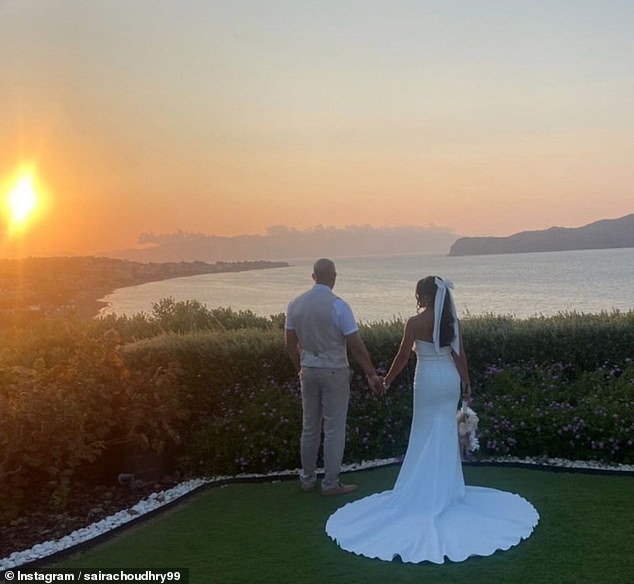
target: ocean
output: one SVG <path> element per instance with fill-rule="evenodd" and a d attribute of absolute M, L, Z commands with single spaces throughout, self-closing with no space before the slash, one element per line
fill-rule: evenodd
<path fill-rule="evenodd" d="M 454 296 L 459 316 L 490 314 L 514 316 L 518 318 L 555 315 L 561 312 L 596 313 L 615 310 L 634 310 L 634 248 L 454 257 L 435 255 L 406 255 L 385 257 L 335 258 L 338 276 L 334 292 L 350 303 L 358 321 L 369 323 L 410 317 L 416 310 L 414 291 L 417 280 L 427 275 L 438 275 L 454 282 Z M 235 310 L 250 310 L 263 317 L 284 312 L 288 301 L 311 286 L 312 260 L 290 261 L 291 267 L 241 272 L 210 274 L 167 280 L 118 289 L 103 299 L 108 304 L 100 313 L 128 315 L 140 312 L 151 312 L 153 303 L 165 297 L 172 297 L 176 300 L 197 300 L 211 307 L 230 307 Z"/>

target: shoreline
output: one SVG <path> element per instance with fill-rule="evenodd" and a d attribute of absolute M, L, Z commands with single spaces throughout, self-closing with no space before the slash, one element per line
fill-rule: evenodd
<path fill-rule="evenodd" d="M 246 261 L 206 263 L 201 261 L 185 262 L 143 263 L 100 257 L 89 256 L 85 257 L 73 257 L 29 258 L 17 260 L 0 260 L 0 281 L 4 282 L 0 290 L 0 314 L 4 320 L 13 319 L 29 321 L 35 318 L 73 313 L 82 318 L 96 318 L 109 303 L 103 299 L 117 290 L 147 283 L 200 275 L 290 267 L 289 263 L 282 261 Z"/>
<path fill-rule="evenodd" d="M 282 265 L 255 267 L 240 269 L 234 269 L 207 271 L 194 274 L 180 275 L 176 275 L 171 277 L 157 278 L 141 278 L 136 281 L 129 282 L 122 286 L 117 286 L 106 288 L 95 289 L 91 291 L 90 296 L 75 301 L 75 310 L 80 317 L 87 318 L 97 318 L 101 316 L 101 311 L 111 304 L 103 298 L 118 290 L 137 286 L 153 282 L 161 282 L 181 278 L 209 274 L 237 272 L 288 267 L 290 267 L 290 264 Z"/>
<path fill-rule="evenodd" d="M 110 304 L 102 298 L 104 298 L 118 289 L 128 287 L 128 286 L 120 286 L 122 287 L 106 288 L 91 291 L 84 297 L 80 299 L 76 299 L 73 305 L 73 310 L 80 318 L 91 319 L 100 317 L 100 312 Z M 135 286 L 148 282 L 143 280 L 142 282 L 130 284 L 130 286 Z"/>

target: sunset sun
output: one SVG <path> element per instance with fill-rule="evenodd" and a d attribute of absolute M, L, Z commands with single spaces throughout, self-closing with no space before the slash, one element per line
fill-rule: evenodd
<path fill-rule="evenodd" d="M 20 172 L 17 178 L 9 189 L 6 199 L 6 208 L 8 223 L 12 231 L 21 230 L 33 219 L 37 212 L 40 200 L 36 187 L 34 173 L 30 170 L 25 170 Z"/>

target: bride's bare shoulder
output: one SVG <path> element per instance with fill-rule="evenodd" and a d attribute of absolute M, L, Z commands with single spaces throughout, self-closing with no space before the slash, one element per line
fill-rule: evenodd
<path fill-rule="evenodd" d="M 433 327 L 433 314 L 430 314 L 429 311 L 424 311 L 408 319 L 407 326 L 415 339 L 424 340 L 431 338 Z"/>
<path fill-rule="evenodd" d="M 407 327 L 414 332 L 417 333 L 429 327 L 428 316 L 424 312 L 411 317 L 407 320 Z M 433 326 L 433 319 L 432 321 L 432 328 Z"/>
<path fill-rule="evenodd" d="M 423 315 L 423 313 L 419 313 L 407 319 L 406 326 L 415 326 L 421 322 L 421 318 Z"/>

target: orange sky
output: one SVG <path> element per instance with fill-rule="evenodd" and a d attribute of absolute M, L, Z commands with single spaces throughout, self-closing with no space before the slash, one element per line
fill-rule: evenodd
<path fill-rule="evenodd" d="M 507 235 L 521 230 L 580 225 L 634 212 L 634 110 L 632 77 L 634 8 L 626 0 L 601 3 L 586 1 L 537 2 L 524 6 L 496 1 L 477 6 L 467 1 L 271 2 L 261 11 L 248 2 L 105 2 L 6 0 L 0 3 L 0 185 L 6 198 L 8 181 L 22 163 L 33 164 L 48 205 L 18 238 L 8 239 L 6 216 L 0 218 L 0 256 L 100 253 L 133 246 L 140 232 L 168 233 L 180 229 L 218 235 L 261 233 L 271 224 L 307 228 L 320 224 L 338 226 L 357 224 L 444 226 L 458 235 Z"/>

